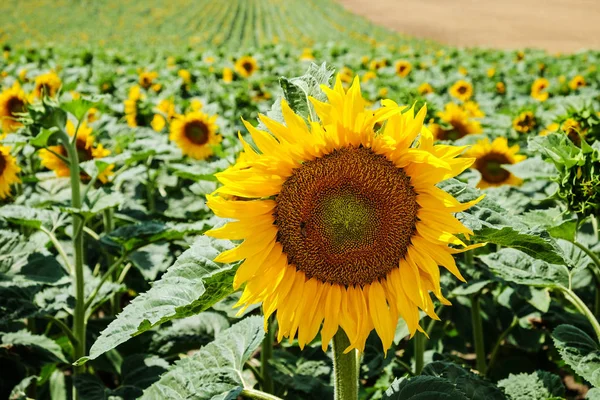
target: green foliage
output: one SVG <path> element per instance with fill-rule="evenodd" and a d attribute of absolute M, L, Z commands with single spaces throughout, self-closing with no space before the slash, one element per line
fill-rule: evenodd
<path fill-rule="evenodd" d="M 579 375 L 591 383 L 594 387 L 600 387 L 600 346 L 588 335 L 577 327 L 570 325 L 559 325 L 553 332 L 552 336 L 556 347 L 560 353 L 563 360 Z"/>
<path fill-rule="evenodd" d="M 498 382 L 498 386 L 504 389 L 508 399 L 513 400 L 523 399 L 540 400 L 556 399 L 563 398 L 565 394 L 565 389 L 559 376 L 543 371 L 537 371 L 530 374 L 511 374 L 508 378 Z"/>

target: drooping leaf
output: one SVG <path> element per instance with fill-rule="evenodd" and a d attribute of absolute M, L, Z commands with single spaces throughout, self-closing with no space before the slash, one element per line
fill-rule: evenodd
<path fill-rule="evenodd" d="M 52 374 L 49 380 L 50 394 L 50 398 L 53 400 L 68 400 L 67 394 L 67 390 L 65 380 L 65 375 L 63 371 L 56 369 Z"/>
<path fill-rule="evenodd" d="M 466 395 L 456 388 L 456 386 L 448 380 L 437 376 L 428 376 L 423 375 L 413 377 L 408 379 L 404 378 L 398 379 L 393 382 L 391 386 L 384 394 L 383 399 L 388 400 L 469 400 Z"/>
<path fill-rule="evenodd" d="M 469 400 L 505 400 L 505 397 L 501 390 L 496 387 L 492 382 L 488 381 L 457 365 L 449 362 L 436 361 L 426 365 L 422 372 L 423 375 L 439 377 L 447 380 L 454 384 Z"/>
<path fill-rule="evenodd" d="M 66 111 L 72 114 L 77 120 L 81 121 L 87 112 L 93 107 L 97 107 L 100 103 L 97 101 L 93 101 L 86 99 L 80 98 L 61 104 L 61 108 Z"/>
<path fill-rule="evenodd" d="M 59 345 L 54 340 L 42 335 L 35 335 L 25 330 L 7 333 L 0 333 L 1 337 L 0 354 L 7 356 L 17 356 L 25 363 L 29 365 L 35 365 L 40 366 L 49 363 L 67 363 Z"/>
<path fill-rule="evenodd" d="M 17 225 L 38 229 L 43 226 L 53 227 L 59 219 L 59 213 L 55 211 L 35 208 L 19 205 L 5 205 L 0 208 L 0 218 Z"/>
<path fill-rule="evenodd" d="M 498 382 L 498 386 L 503 388 L 509 400 L 519 400 L 523 399 L 540 400 L 546 400 L 552 398 L 563 398 L 565 394 L 565 390 L 560 377 L 551 373 L 544 371 L 537 371 L 530 374 L 523 373 L 519 374 L 510 374 L 509 377 Z"/>
<path fill-rule="evenodd" d="M 552 336 L 555 345 L 564 361 L 579 375 L 596 387 L 600 387 L 600 346 L 586 333 L 574 326 L 570 325 L 560 325 L 553 331 Z"/>

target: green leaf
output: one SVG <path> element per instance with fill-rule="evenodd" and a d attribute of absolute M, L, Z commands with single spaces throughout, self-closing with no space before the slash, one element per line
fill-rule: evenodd
<path fill-rule="evenodd" d="M 7 356 L 16 354 L 20 356 L 23 362 L 30 365 L 43 365 L 47 363 L 56 363 L 58 362 L 67 363 L 60 346 L 54 340 L 42 335 L 35 335 L 25 330 L 8 333 L 0 333 L 1 337 L 0 354 Z"/>
<path fill-rule="evenodd" d="M 311 96 L 323 102 L 325 96 L 321 89 L 321 85 L 329 85 L 335 70 L 323 63 L 320 67 L 313 63 L 304 75 L 299 77 L 289 79 L 285 77 L 281 77 L 279 81 L 281 87 L 283 91 L 284 97 L 293 111 L 297 114 L 302 116 L 306 119 L 316 120 L 314 109 L 309 99 Z"/>
<path fill-rule="evenodd" d="M 81 98 L 74 100 L 61 104 L 61 108 L 66 111 L 72 114 L 79 121 L 81 121 L 89 110 L 94 107 L 97 107 L 100 103 Z"/>
<path fill-rule="evenodd" d="M 422 375 L 407 379 L 403 378 L 395 380 L 390 387 L 384 394 L 383 399 L 396 400 L 468 400 L 467 396 L 455 387 L 449 380 L 435 376 L 426 376 Z"/>
<path fill-rule="evenodd" d="M 504 248 L 496 253 L 480 256 L 479 257 L 496 275 L 508 281 L 530 286 L 554 288 L 558 286 L 569 287 L 569 270 L 564 266 L 560 265 L 550 264 L 541 260 L 537 260 L 518 250 Z"/>
<path fill-rule="evenodd" d="M 49 381 L 50 391 L 50 398 L 53 400 L 68 400 L 67 394 L 67 390 L 65 380 L 65 374 L 60 370 L 55 370 L 50 377 Z"/>
<path fill-rule="evenodd" d="M 13 231 L 7 230 L 0 230 L 0 274 L 7 273 L 11 270 L 17 270 L 27 263 L 27 259 L 31 254 L 35 253 L 44 247 L 48 240 L 47 236 L 43 233 L 37 232 L 28 237 Z"/>
<path fill-rule="evenodd" d="M 523 215 L 523 221 L 531 227 L 541 227 L 548 230 L 551 236 L 562 239 L 574 241 L 577 227 L 577 219 L 574 215 L 565 219 L 566 215 L 558 207 L 550 209 L 544 210 L 533 210 Z"/>
<path fill-rule="evenodd" d="M 57 224 L 60 214 L 55 211 L 35 208 L 19 205 L 6 205 L 0 208 L 0 218 L 17 225 L 38 229 L 43 226 L 47 226 L 51 227 Z"/>
<path fill-rule="evenodd" d="M 85 219 L 89 219 L 110 208 L 117 208 L 126 201 L 122 193 L 112 191 L 103 187 L 102 189 L 91 189 L 88 193 L 86 200 L 80 210 L 72 207 L 60 207 L 61 211 L 82 216 Z"/>
<path fill-rule="evenodd" d="M 138 335 L 169 320 L 187 317 L 204 311 L 229 294 L 233 292 L 233 278 L 235 274 L 235 270 L 231 264 L 218 264 L 212 261 L 220 253 L 233 247 L 232 243 L 228 241 L 211 239 L 207 237 L 201 237 L 192 247 L 179 256 L 174 265 L 169 268 L 159 281 L 155 282 L 149 291 L 136 297 L 101 334 L 91 348 L 89 356 L 77 361 L 82 363 L 90 359 L 95 359 L 100 355 L 126 341 L 133 336 Z"/>
<path fill-rule="evenodd" d="M 600 388 L 591 388 L 586 395 L 586 399 L 589 400 L 600 400 Z"/>
<path fill-rule="evenodd" d="M 121 366 L 122 386 L 128 386 L 137 388 L 139 392 L 136 397 L 139 397 L 142 393 L 142 391 L 155 382 L 159 380 L 160 376 L 167 371 L 170 367 L 169 363 L 158 356 L 142 354 L 135 354 L 124 359 Z"/>
<path fill-rule="evenodd" d="M 13 388 L 9 396 L 9 400 L 28 400 L 27 391 L 32 384 L 37 383 L 38 376 L 31 375 L 33 376 L 26 377 Z"/>
<path fill-rule="evenodd" d="M 54 127 L 48 129 L 42 128 L 37 136 L 36 136 L 29 141 L 29 144 L 33 146 L 38 148 L 42 148 L 48 146 L 48 142 L 53 138 L 54 134 L 58 132 L 58 128 Z"/>
<path fill-rule="evenodd" d="M 510 374 L 509 377 L 498 382 L 498 386 L 503 388 L 509 400 L 519 400 L 523 399 L 534 400 L 546 400 L 554 397 L 563 398 L 565 394 L 565 389 L 559 376 L 545 371 L 537 371 L 530 374 L 523 373 L 519 374 Z"/>
<path fill-rule="evenodd" d="M 170 164 L 168 167 L 176 176 L 198 182 L 199 181 L 216 181 L 214 174 L 224 170 L 232 164 L 225 158 L 211 162 L 199 164 Z"/>
<path fill-rule="evenodd" d="M 447 380 L 453 384 L 470 400 L 504 400 L 505 397 L 501 390 L 497 388 L 494 384 L 453 363 L 437 361 L 428 364 L 423 370 L 421 374 L 425 375 L 439 377 Z"/>
<path fill-rule="evenodd" d="M 453 295 L 467 296 L 478 293 L 484 288 L 493 283 L 491 280 L 484 280 L 482 281 L 475 281 L 469 282 L 456 287 L 452 292 Z"/>
<path fill-rule="evenodd" d="M 171 370 L 164 375 L 144 392 L 142 399 L 192 399 L 235 398 L 245 385 L 242 376 L 243 366 L 262 342 L 264 336 L 263 317 L 252 316 L 245 319 L 219 334 L 215 341 L 203 347 L 196 353 L 175 363 Z"/>
<path fill-rule="evenodd" d="M 591 383 L 594 387 L 600 387 L 600 348 L 596 342 L 587 334 L 575 326 L 569 325 L 560 325 L 553 331 L 552 335 L 555 345 L 564 361 L 579 375 Z"/>
<path fill-rule="evenodd" d="M 158 274 L 166 271 L 169 266 L 173 264 L 174 260 L 173 254 L 168 243 L 157 243 L 148 245 L 139 250 L 134 252 L 128 257 L 134 266 L 143 276 L 148 281 L 153 281 L 157 278 Z"/>
<path fill-rule="evenodd" d="M 556 177 L 557 173 L 556 169 L 551 164 L 547 163 L 537 156 L 528 158 L 525 160 L 516 164 L 510 165 L 505 165 L 502 167 L 522 179 L 544 179 L 549 180 Z"/>
<path fill-rule="evenodd" d="M 532 153 L 540 154 L 554 163 L 559 170 L 572 168 L 573 166 L 585 164 L 585 157 L 583 152 L 571 142 L 567 135 L 561 134 L 553 133 L 546 136 L 538 136 L 528 138 L 528 148 Z"/>

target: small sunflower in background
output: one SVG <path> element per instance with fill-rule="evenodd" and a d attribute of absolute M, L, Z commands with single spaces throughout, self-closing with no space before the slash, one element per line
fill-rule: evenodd
<path fill-rule="evenodd" d="M 490 78 L 494 77 L 496 73 L 496 69 L 493 67 L 492 67 L 488 69 L 486 73 L 488 77 L 489 78 Z"/>
<path fill-rule="evenodd" d="M 546 78 L 538 78 L 532 83 L 531 91 L 530 95 L 535 99 L 542 102 L 547 100 L 550 94 L 546 91 L 549 87 L 550 83 Z"/>
<path fill-rule="evenodd" d="M 580 148 L 581 144 L 582 136 L 584 136 L 586 132 L 582 128 L 581 124 L 573 118 L 569 118 L 561 123 L 560 129 L 566 134 L 573 144 Z"/>
<path fill-rule="evenodd" d="M 154 85 L 154 80 L 160 75 L 156 72 L 152 71 L 150 72 L 146 71 L 142 71 L 139 75 L 139 77 L 138 81 L 139 85 L 145 89 L 147 89 Z"/>
<path fill-rule="evenodd" d="M 351 82 L 354 76 L 354 72 L 349 68 L 347 67 L 343 67 L 342 69 L 341 67 L 339 74 L 341 81 L 347 84 Z"/>
<path fill-rule="evenodd" d="M 135 85 L 130 88 L 129 92 L 128 97 L 124 102 L 124 107 L 125 115 L 128 126 L 133 127 L 137 127 L 140 121 L 139 110 L 139 103 L 143 96 L 140 87 Z"/>
<path fill-rule="evenodd" d="M 517 145 L 508 148 L 508 143 L 506 138 L 500 137 L 490 143 L 488 138 L 479 141 L 466 152 L 465 156 L 475 158 L 476 160 L 472 167 L 480 172 L 482 178 L 477 185 L 478 188 L 485 188 L 504 185 L 519 185 L 523 182 L 507 170 L 502 167 L 502 165 L 511 164 L 515 164 L 526 159 L 526 156 L 517 154 L 521 148 Z"/>
<path fill-rule="evenodd" d="M 378 70 L 387 66 L 387 61 L 386 59 L 383 59 L 379 60 L 372 60 L 369 64 L 369 69 L 374 71 L 378 71 Z"/>
<path fill-rule="evenodd" d="M 175 117 L 176 113 L 175 105 L 173 101 L 169 99 L 164 99 L 159 102 L 156 108 L 157 113 L 155 113 L 151 122 L 151 126 L 155 131 L 160 132 L 165 128 L 167 121 L 171 121 Z"/>
<path fill-rule="evenodd" d="M 192 76 L 189 70 L 184 69 L 180 69 L 178 72 L 178 75 L 182 80 L 185 85 L 190 85 L 192 82 Z"/>
<path fill-rule="evenodd" d="M 459 80 L 450 87 L 449 92 L 450 96 L 451 96 L 462 101 L 468 101 L 472 97 L 473 93 L 473 88 L 472 84 L 464 80 Z"/>
<path fill-rule="evenodd" d="M 22 182 L 21 181 L 18 176 L 20 169 L 15 158 L 10 154 L 11 148 L 8 146 L 4 146 L 0 145 L 0 199 L 5 199 L 11 195 L 11 185 Z"/>
<path fill-rule="evenodd" d="M 512 125 L 515 130 L 520 133 L 527 133 L 531 132 L 536 128 L 537 122 L 534 114 L 530 111 L 526 111 L 519 114 L 513 121 Z"/>
<path fill-rule="evenodd" d="M 27 96 L 18 83 L 15 83 L 12 87 L 4 91 L 0 95 L 0 124 L 4 134 L 13 132 L 23 125 L 17 120 L 18 116 L 17 114 L 22 113 L 27 111 Z"/>
<path fill-rule="evenodd" d="M 366 83 L 367 82 L 377 77 L 377 74 L 373 71 L 366 71 L 362 78 L 362 82 Z"/>
<path fill-rule="evenodd" d="M 225 67 L 223 70 L 222 74 L 222 78 L 224 83 L 229 83 L 233 81 L 233 71 L 231 68 Z"/>
<path fill-rule="evenodd" d="M 36 98 L 40 98 L 43 96 L 54 97 L 60 88 L 62 84 L 60 77 L 53 71 L 40 75 L 35 78 L 35 84 L 33 92 L 33 96 Z"/>
<path fill-rule="evenodd" d="M 300 58 L 301 61 L 313 61 L 315 58 L 313 54 L 313 50 L 310 48 L 304 48 Z"/>
<path fill-rule="evenodd" d="M 506 93 L 506 85 L 504 84 L 505 83 L 501 81 L 496 83 L 496 91 L 497 93 L 502 95 Z"/>
<path fill-rule="evenodd" d="M 412 66 L 410 62 L 404 60 L 400 60 L 395 63 L 395 69 L 396 75 L 400 76 L 401 77 L 406 77 L 411 72 Z"/>
<path fill-rule="evenodd" d="M 576 75 L 569 83 L 569 86 L 571 90 L 575 91 L 582 87 L 586 86 L 586 82 L 584 77 L 580 75 Z"/>
<path fill-rule="evenodd" d="M 254 74 L 258 69 L 258 63 L 253 57 L 249 56 L 243 56 L 236 61 L 234 68 L 237 73 L 242 77 L 247 78 Z"/>
<path fill-rule="evenodd" d="M 435 92 L 433 88 L 430 84 L 425 82 L 420 85 L 417 90 L 420 95 L 426 95 Z"/>
<path fill-rule="evenodd" d="M 80 125 L 77 132 L 76 145 L 80 163 L 83 162 L 106 157 L 111 154 L 110 150 L 104 148 L 102 144 L 94 145 L 95 139 L 92 133 L 92 128 L 88 126 L 84 120 Z M 48 150 L 44 149 L 40 150 L 39 154 L 42 166 L 53 171 L 57 177 L 70 177 L 70 172 L 69 166 L 60 158 L 55 155 L 56 154 L 66 157 L 68 156 L 67 150 L 61 145 L 57 145 L 48 147 Z M 111 165 L 98 176 L 98 180 L 103 183 L 107 182 L 109 177 L 112 173 L 114 166 Z M 69 136 L 74 137 L 76 130 L 75 125 L 69 120 L 66 124 L 66 131 Z M 80 176 L 82 181 L 89 181 L 91 177 L 82 171 Z"/>
<path fill-rule="evenodd" d="M 183 154 L 199 160 L 204 160 L 214 154 L 213 147 L 221 143 L 222 137 L 216 133 L 217 129 L 216 119 L 216 115 L 210 116 L 199 111 L 195 111 L 175 118 L 171 123 L 170 132 L 170 140 L 174 141 L 182 151 Z"/>
<path fill-rule="evenodd" d="M 546 136 L 550 134 L 551 133 L 556 132 L 559 130 L 560 126 L 558 123 L 554 123 L 555 122 L 552 123 L 544 128 L 544 129 L 540 131 L 539 135 L 542 136 Z"/>
<path fill-rule="evenodd" d="M 438 112 L 437 115 L 443 123 L 450 127 L 444 127 L 437 124 L 432 124 L 430 128 L 434 136 L 438 140 L 456 140 L 471 134 L 481 133 L 482 130 L 480 122 L 474 119 L 474 109 L 469 110 L 454 103 L 448 103 L 443 111 Z"/>
<path fill-rule="evenodd" d="M 347 92 L 338 76 L 333 89 L 322 86 L 330 102 L 311 101 L 321 122 L 313 122 L 310 127 L 282 100 L 283 124 L 261 115 L 260 119 L 270 132 L 259 130 L 244 122 L 259 152 L 241 138 L 244 151 L 234 166 L 215 176 L 224 185 L 207 198 L 207 204 L 218 217 L 237 219 L 207 233 L 211 237 L 244 240 L 240 245 L 219 255 L 215 262 L 233 262 L 243 259 L 234 279 L 234 288 L 246 285 L 237 306 L 262 303 L 266 325 L 275 311 L 278 323 L 278 340 L 297 338 L 302 349 L 320 333 L 323 350 L 340 328 L 344 330 L 350 342 L 346 352 L 352 349 L 364 350 L 367 338 L 373 329 L 381 339 L 385 351 L 391 347 L 399 318 L 406 320 L 411 336 L 421 329 L 419 309 L 437 320 L 431 293 L 444 304 L 449 304 L 441 292 L 439 264 L 463 281 L 452 255 L 469 248 L 454 235 L 473 233 L 454 218 L 454 213 L 467 209 L 479 200 L 462 204 L 435 184 L 455 176 L 472 165 L 473 159 L 458 157 L 464 148 L 434 145 L 434 138 L 423 125 L 426 109 L 406 111 L 389 99 L 376 111 L 367 108 L 357 78 Z M 373 127 L 383 121 L 382 129 L 376 134 Z M 464 248 L 449 248 L 450 243 Z"/>

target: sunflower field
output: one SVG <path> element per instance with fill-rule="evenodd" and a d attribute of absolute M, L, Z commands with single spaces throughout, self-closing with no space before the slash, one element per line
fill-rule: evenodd
<path fill-rule="evenodd" d="M 0 5 L 0 360 L 0 399 L 300 399 L 489 400 L 600 399 L 600 51 L 560 55 L 538 50 L 509 51 L 455 48 L 394 34 L 351 14 L 330 0 L 205 0 L 72 2 L 7 0 Z"/>

